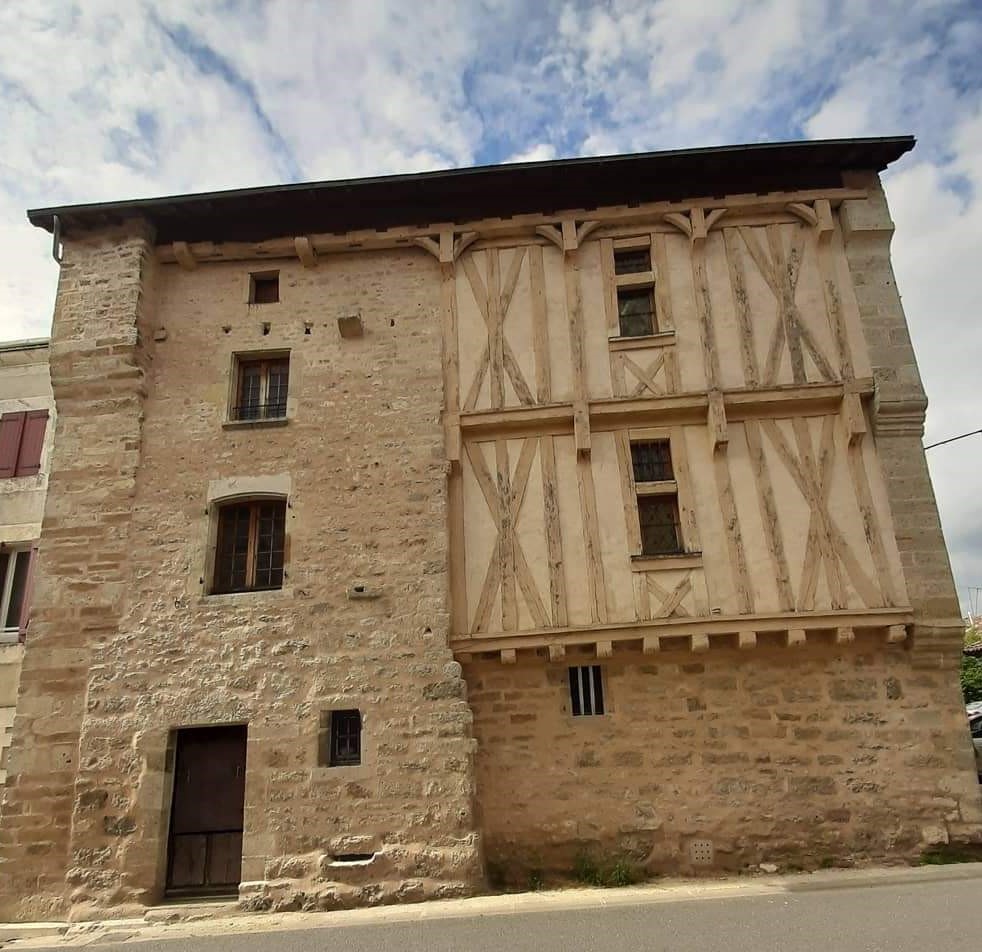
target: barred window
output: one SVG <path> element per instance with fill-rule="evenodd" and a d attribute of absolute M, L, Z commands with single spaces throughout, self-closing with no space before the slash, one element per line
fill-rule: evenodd
<path fill-rule="evenodd" d="M 655 495 L 638 495 L 638 507 L 643 555 L 657 555 L 676 554 L 682 551 L 677 497 L 675 493 Z"/>
<path fill-rule="evenodd" d="M 584 716 L 601 715 L 605 714 L 602 668 L 598 665 L 570 667 L 568 670 L 571 712 L 573 716 Z"/>
<path fill-rule="evenodd" d="M 228 504 L 221 507 L 218 514 L 218 535 L 213 590 L 214 594 L 277 589 L 282 587 L 284 571 L 285 525 L 286 502 L 282 500 L 263 500 L 250 502 Z"/>
<path fill-rule="evenodd" d="M 614 251 L 614 268 L 617 275 L 647 272 L 651 270 L 651 256 L 649 248 L 640 248 Z"/>
<path fill-rule="evenodd" d="M 666 439 L 631 443 L 631 450 L 634 478 L 636 482 L 652 482 L 670 480 L 674 479 L 671 457 L 670 441 Z"/>
<path fill-rule="evenodd" d="M 676 554 L 684 552 L 679 513 L 677 486 L 672 463 L 670 440 L 635 441 L 631 446 L 631 451 L 634 481 L 636 490 L 642 555 L 663 555 Z"/>
<path fill-rule="evenodd" d="M 318 745 L 318 765 L 323 766 L 353 766 L 361 763 L 361 742 L 362 722 L 360 710 L 338 710 L 322 712 L 320 718 Z"/>

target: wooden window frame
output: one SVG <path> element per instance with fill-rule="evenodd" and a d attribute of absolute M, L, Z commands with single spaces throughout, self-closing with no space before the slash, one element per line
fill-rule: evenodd
<path fill-rule="evenodd" d="M 6 569 L 0 581 L 0 642 L 8 643 L 20 639 L 25 629 L 30 605 L 34 564 L 36 553 L 36 544 L 28 543 L 12 545 L 4 544 L 0 549 L 8 558 Z M 28 562 L 19 604 L 16 608 L 16 619 L 13 625 L 7 625 L 7 617 L 9 613 L 16 568 L 24 558 Z"/>
<path fill-rule="evenodd" d="M 277 270 L 250 273 L 249 278 L 249 304 L 259 306 L 280 303 L 280 272 Z M 275 300 L 257 300 L 257 292 L 260 285 L 276 280 L 276 293 Z"/>
<path fill-rule="evenodd" d="M 318 767 L 356 767 L 362 765 L 364 753 L 363 737 L 364 719 L 359 709 L 349 708 L 321 712 L 318 736 Z M 354 734 L 356 750 L 353 754 L 341 751 L 342 732 L 344 728 L 349 727 L 352 721 L 357 721 Z M 351 736 L 345 735 L 349 741 Z"/>
<path fill-rule="evenodd" d="M 617 338 L 622 339 L 641 338 L 660 334 L 660 323 L 656 290 L 656 279 L 650 235 L 615 240 L 611 243 L 609 271 L 610 279 L 613 284 L 612 293 L 617 322 Z M 650 329 L 640 334 L 625 334 L 621 319 L 621 299 L 622 293 L 646 292 L 650 301 Z M 648 269 L 622 273 L 617 274 L 617 256 L 622 253 L 636 254 L 643 251 L 648 253 Z"/>
<path fill-rule="evenodd" d="M 210 595 L 242 594 L 282 590 L 285 581 L 288 544 L 286 529 L 286 518 L 287 502 L 285 498 L 269 497 L 224 500 L 216 504 L 215 515 L 216 528 L 214 558 L 211 573 Z M 259 530 L 260 515 L 262 507 L 271 505 L 281 506 L 282 527 L 281 531 L 282 561 L 279 584 L 257 586 L 260 535 Z M 247 542 L 245 556 L 245 578 L 243 586 L 235 586 L 220 577 L 223 566 L 223 546 L 226 532 L 234 529 L 223 524 L 224 516 L 233 509 L 248 508 Z M 270 551 L 276 551 L 276 546 Z"/>
<path fill-rule="evenodd" d="M 672 440 L 668 435 L 649 438 L 633 438 L 629 440 L 631 472 L 632 482 L 636 498 L 635 502 L 637 514 L 638 534 L 640 541 L 640 556 L 644 558 L 670 557 L 686 554 L 687 550 L 683 531 L 681 513 L 679 502 L 679 490 L 672 450 Z M 644 525 L 641 518 L 642 500 L 653 497 L 669 500 L 673 507 L 674 516 L 673 520 L 676 542 L 675 548 L 671 550 L 651 550 L 646 548 L 645 541 Z M 657 443 L 667 446 L 667 457 L 668 471 L 672 478 L 653 481 L 639 481 L 635 479 L 634 446 Z"/>
<path fill-rule="evenodd" d="M 234 355 L 232 395 L 229 406 L 229 422 L 248 423 L 284 422 L 288 416 L 291 370 L 290 351 L 278 351 L 258 354 L 250 353 Z M 286 375 L 286 391 L 281 401 L 270 405 L 269 398 L 272 372 L 281 367 L 285 367 Z M 244 404 L 244 384 L 247 372 L 253 368 L 259 368 L 259 385 L 258 402 Z M 271 406 L 275 408 L 278 412 L 271 412 Z"/>

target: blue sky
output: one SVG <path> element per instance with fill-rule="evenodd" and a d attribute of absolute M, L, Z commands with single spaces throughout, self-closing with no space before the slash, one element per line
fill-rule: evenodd
<path fill-rule="evenodd" d="M 0 247 L 8 266 L 0 276 L 0 340 L 48 333 L 57 274 L 46 236 L 26 224 L 27 207 L 510 161 L 784 139 L 915 133 L 919 147 L 886 175 L 895 222 L 894 261 L 929 397 L 928 442 L 982 426 L 978 381 L 982 352 L 982 3 L 950 0 L 670 0 L 413 0 L 84 0 L 4 0 L 0 7 Z M 960 591 L 982 583 L 982 502 L 973 475 L 982 471 L 982 437 L 931 450 L 929 455 Z"/>

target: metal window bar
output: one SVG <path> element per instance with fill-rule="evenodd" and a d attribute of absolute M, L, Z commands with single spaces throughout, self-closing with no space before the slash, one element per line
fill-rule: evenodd
<path fill-rule="evenodd" d="M 682 552 L 680 523 L 676 494 L 664 494 L 652 496 L 638 496 L 639 520 L 643 555 L 660 555 L 677 554 Z"/>
<path fill-rule="evenodd" d="M 331 749 L 330 766 L 356 765 L 361 763 L 361 716 L 359 710 L 347 710 L 331 712 Z"/>
<path fill-rule="evenodd" d="M 614 270 L 617 275 L 652 271 L 650 249 L 645 248 L 614 252 Z"/>
<path fill-rule="evenodd" d="M 604 699 L 601 670 L 599 665 L 571 667 L 568 670 L 570 693 L 571 711 L 573 716 L 585 716 L 602 715 L 604 711 Z"/>
<path fill-rule="evenodd" d="M 631 444 L 631 451 L 634 479 L 636 483 L 645 482 L 670 481 L 675 479 L 672 465 L 670 441 L 666 440 L 635 442 Z"/>
<path fill-rule="evenodd" d="M 653 288 L 642 288 L 640 289 L 620 289 L 617 293 L 619 324 L 619 333 L 621 337 L 634 337 L 654 334 L 657 326 L 656 320 Z"/>

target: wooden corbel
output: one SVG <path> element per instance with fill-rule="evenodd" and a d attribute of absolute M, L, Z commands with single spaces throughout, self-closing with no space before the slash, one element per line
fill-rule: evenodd
<path fill-rule="evenodd" d="M 175 259 L 182 269 L 189 270 L 194 270 L 197 266 L 197 261 L 188 243 L 183 241 L 176 241 L 171 244 Z"/>
<path fill-rule="evenodd" d="M 861 395 L 857 392 L 847 389 L 843 397 L 843 410 L 848 436 L 848 445 L 853 446 L 860 442 L 865 436 L 867 432 L 866 419 L 862 403 Z"/>
<path fill-rule="evenodd" d="M 535 231 L 539 236 L 545 238 L 565 254 L 577 251 L 582 242 L 599 226 L 600 221 L 584 221 L 578 225 L 574 219 L 562 219 L 558 227 L 548 224 L 536 226 Z"/>
<path fill-rule="evenodd" d="M 460 415 L 454 412 L 447 412 L 444 417 L 445 447 L 447 459 L 450 463 L 452 468 L 459 469 L 462 451 L 461 438 Z"/>
<path fill-rule="evenodd" d="M 577 453 L 584 456 L 589 455 L 591 451 L 591 431 L 588 404 L 584 401 L 575 401 L 573 407 L 574 439 Z"/>
<path fill-rule="evenodd" d="M 711 390 L 708 395 L 707 425 L 709 430 L 711 448 L 713 452 L 726 449 L 728 442 L 728 428 L 724 400 L 722 392 L 718 390 Z"/>
<path fill-rule="evenodd" d="M 298 236 L 294 238 L 294 245 L 296 253 L 302 264 L 306 268 L 314 268 L 317 263 L 317 256 L 316 251 L 309 237 L 303 236 Z"/>
<path fill-rule="evenodd" d="M 467 248 L 477 240 L 479 236 L 477 232 L 465 232 L 458 237 L 450 227 L 441 229 L 435 236 L 420 236 L 412 239 L 412 243 L 426 251 L 434 257 L 443 267 L 451 267 L 463 252 Z"/>
<path fill-rule="evenodd" d="M 834 230 L 834 222 L 829 199 L 818 199 L 811 205 L 804 203 L 788 203 L 786 207 L 787 211 L 799 218 L 803 222 L 816 230 L 819 242 L 824 243 L 830 240 Z"/>
<path fill-rule="evenodd" d="M 907 629 L 905 625 L 895 625 L 887 627 L 887 644 L 896 644 L 903 643 L 907 638 Z"/>
<path fill-rule="evenodd" d="M 727 212 L 726 208 L 711 209 L 708 213 L 700 207 L 693 207 L 688 214 L 680 213 L 668 213 L 664 216 L 664 220 L 671 224 L 688 237 L 694 246 L 701 246 L 705 242 L 709 232 L 713 227 Z"/>

